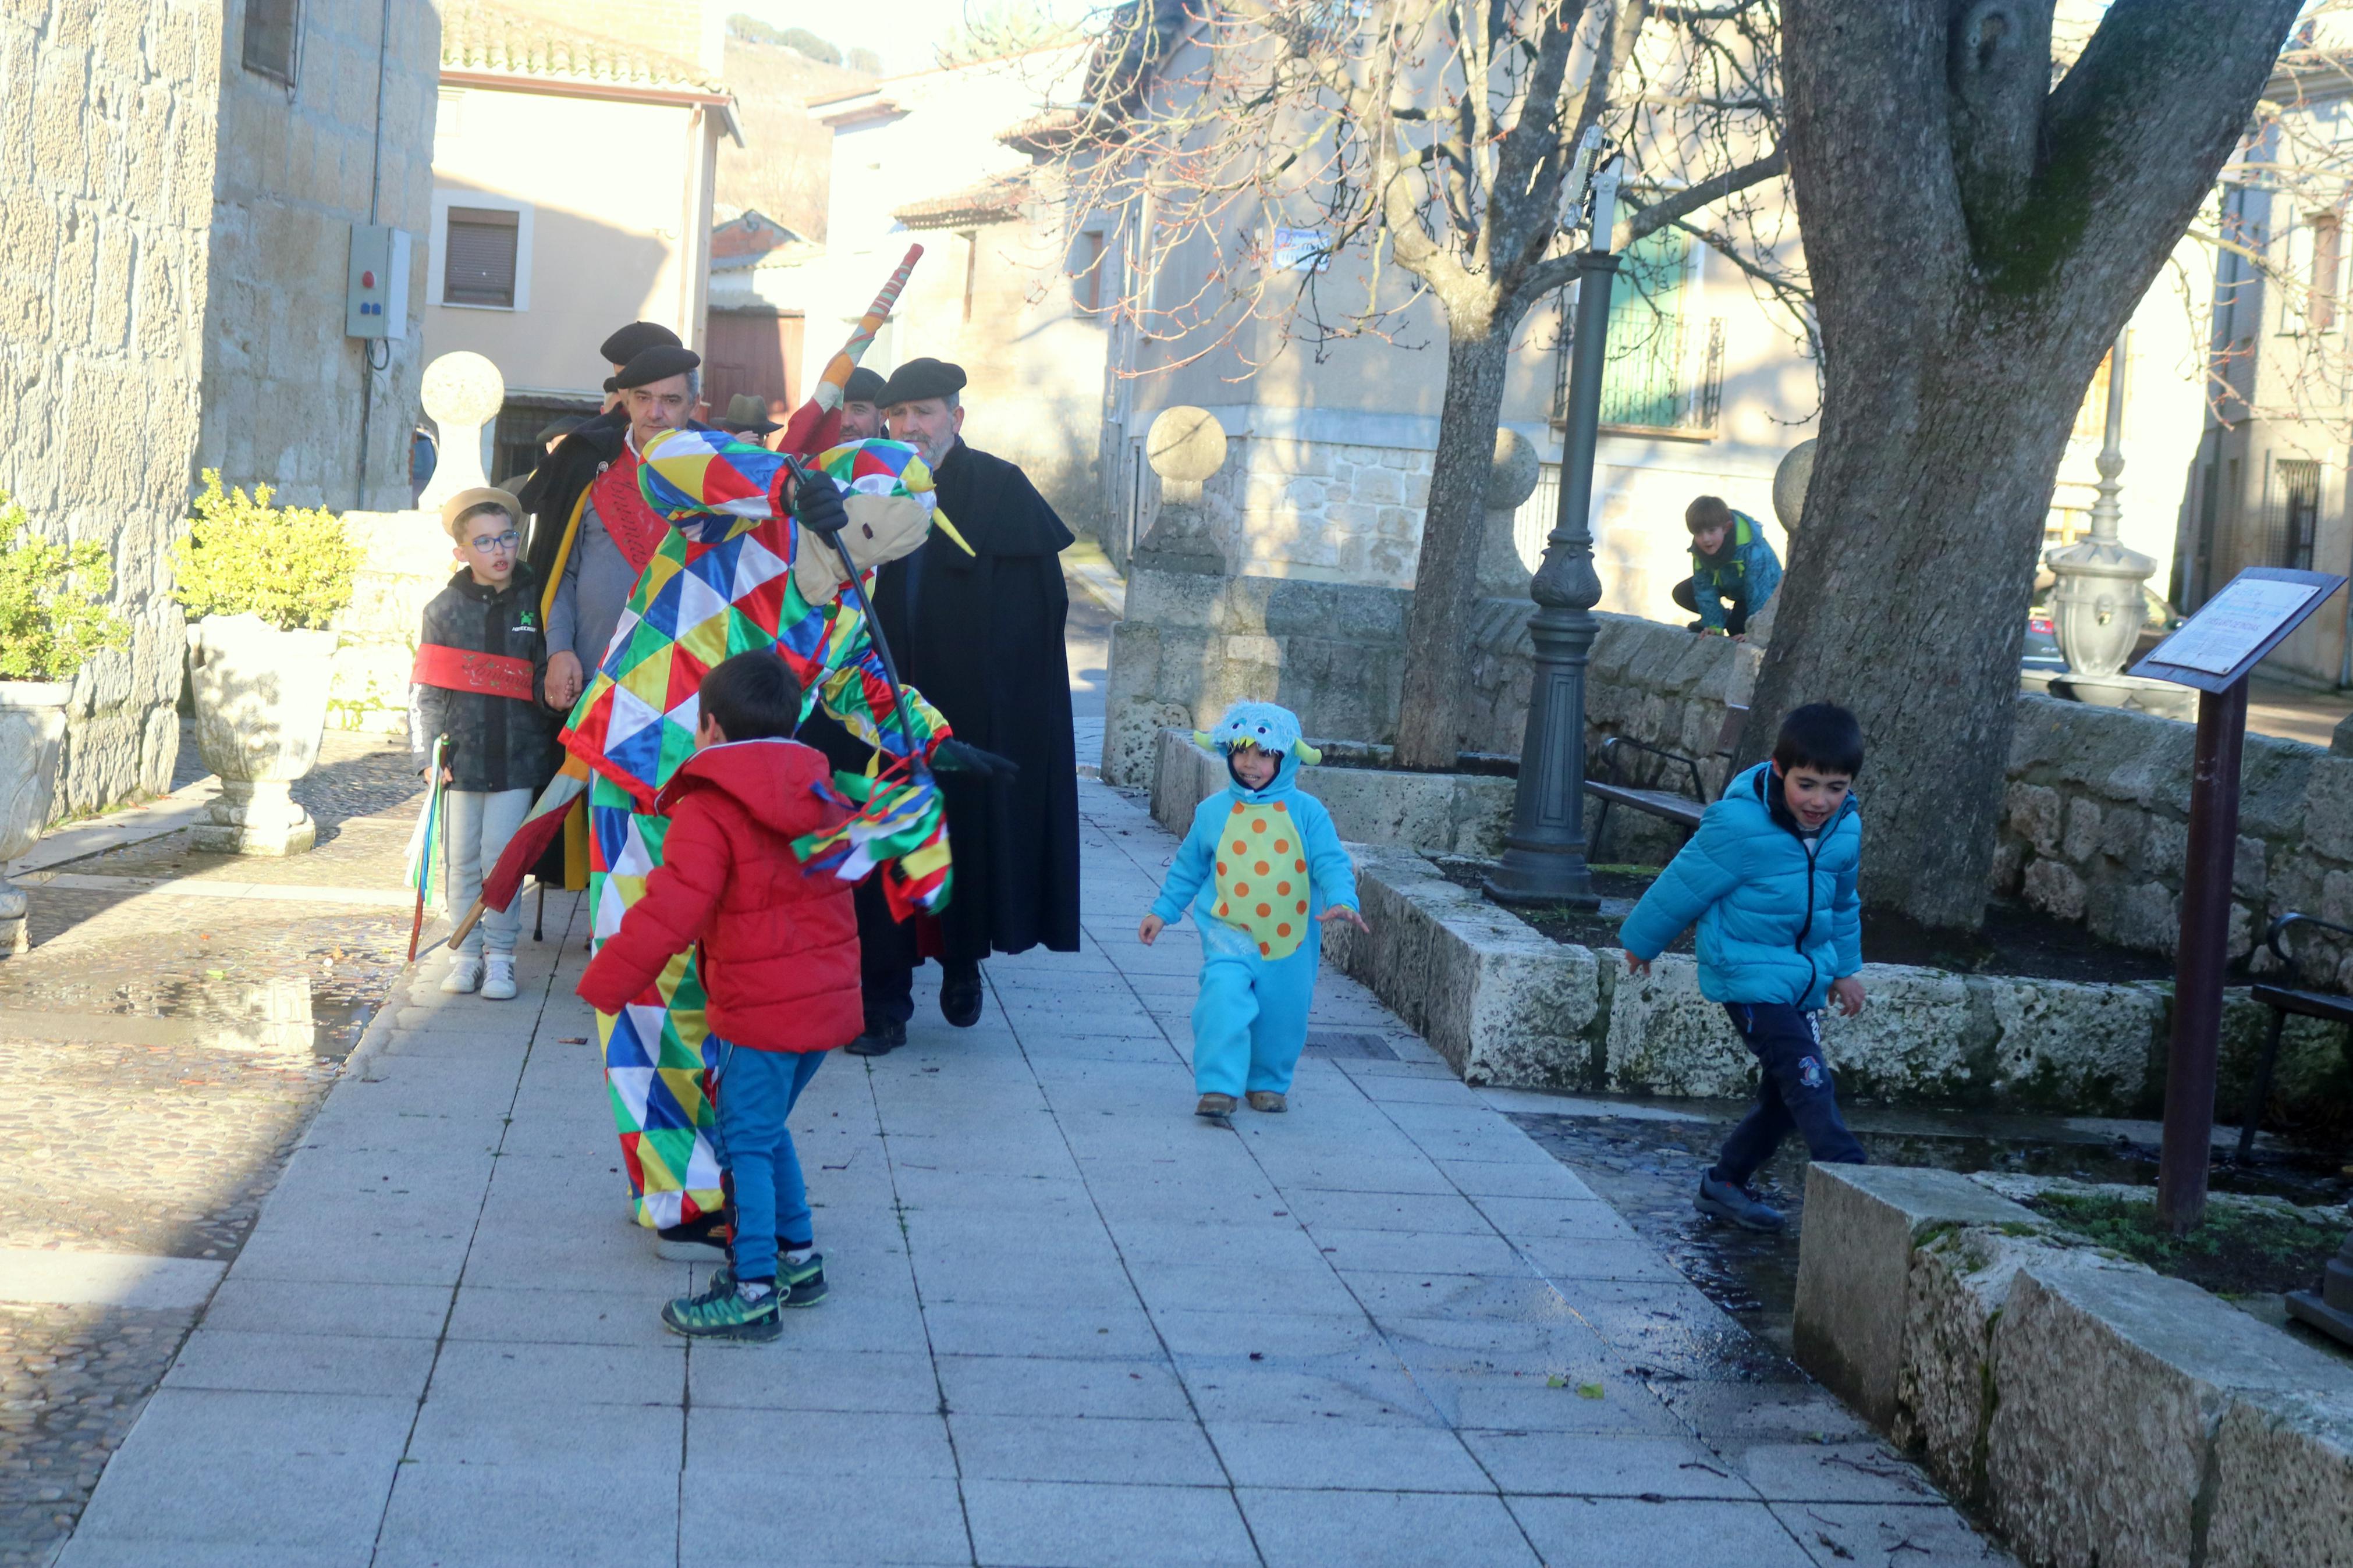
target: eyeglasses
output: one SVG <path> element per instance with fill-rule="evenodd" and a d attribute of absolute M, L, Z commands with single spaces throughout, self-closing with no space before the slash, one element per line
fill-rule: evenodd
<path fill-rule="evenodd" d="M 470 542 L 474 549 L 484 551 L 498 549 L 513 549 L 519 544 L 520 535 L 516 530 L 511 529 L 494 536 L 476 536 Z"/>

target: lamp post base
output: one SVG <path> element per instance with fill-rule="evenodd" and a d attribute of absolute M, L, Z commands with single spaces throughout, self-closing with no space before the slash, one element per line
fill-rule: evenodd
<path fill-rule="evenodd" d="M 1509 907 L 1563 907 L 1583 912 L 1598 910 L 1600 900 L 1593 886 L 1590 869 L 1581 854 L 1511 847 L 1482 883 L 1482 890 L 1492 901 Z"/>

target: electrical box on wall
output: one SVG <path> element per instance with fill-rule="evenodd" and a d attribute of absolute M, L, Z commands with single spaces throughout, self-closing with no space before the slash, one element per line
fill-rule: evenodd
<path fill-rule="evenodd" d="M 405 339 L 407 316 L 407 289 L 411 263 L 411 237 L 406 231 L 388 226 L 354 224 L 352 228 L 347 289 L 346 336 L 364 339 Z"/>

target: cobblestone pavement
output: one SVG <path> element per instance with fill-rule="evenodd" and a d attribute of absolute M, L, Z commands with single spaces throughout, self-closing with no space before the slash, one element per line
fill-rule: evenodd
<path fill-rule="evenodd" d="M 46 888 L 32 879 L 32 951 L 0 963 L 0 1248 L 229 1260 L 370 1016 L 405 963 L 408 917 L 396 909 L 274 900 L 191 899 L 159 891 Z M 46 1563 L 190 1328 L 195 1310 L 0 1301 L 0 1566 Z M 316 852 L 280 860 L 199 854 L 181 831 L 52 868 L 71 874 L 375 889 L 397 889 L 417 785 L 403 753 L 372 738 L 329 732 L 320 766 L 294 792 L 321 824 Z"/>

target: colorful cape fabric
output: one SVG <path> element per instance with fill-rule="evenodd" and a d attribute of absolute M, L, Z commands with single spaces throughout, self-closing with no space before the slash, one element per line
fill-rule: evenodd
<path fill-rule="evenodd" d="M 561 736 L 572 754 L 650 814 L 659 789 L 694 748 L 700 681 L 711 667 L 738 652 L 772 647 L 792 669 L 804 689 L 804 711 L 818 704 L 888 760 L 861 799 L 860 812 L 840 827 L 795 845 L 806 860 L 854 881 L 880 864 L 892 910 L 899 918 L 944 905 L 952 888 L 944 818 L 936 786 L 920 763 L 950 731 L 944 719 L 913 691 L 901 713 L 860 610 L 838 601 L 812 609 L 792 579 L 791 565 L 797 549 L 818 547 L 778 507 L 786 475 L 779 455 L 707 432 L 679 430 L 650 443 L 638 471 L 647 503 L 663 516 L 682 520 L 706 515 L 702 542 L 671 529 L 641 574 L 604 660 Z"/>

